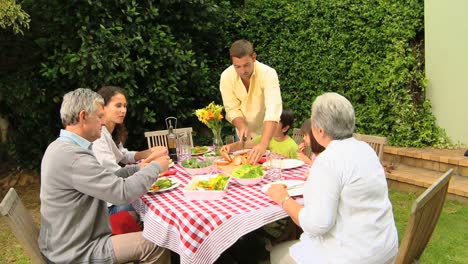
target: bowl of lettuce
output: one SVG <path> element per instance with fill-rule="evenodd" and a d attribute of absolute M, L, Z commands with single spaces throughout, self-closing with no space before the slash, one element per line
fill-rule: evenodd
<path fill-rule="evenodd" d="M 206 174 L 210 173 L 213 165 L 213 161 L 211 160 L 200 160 L 194 157 L 193 158 L 182 161 L 180 165 L 185 169 L 188 174 L 193 175 L 199 175 Z"/>
<path fill-rule="evenodd" d="M 249 186 L 257 184 L 261 182 L 264 177 L 265 173 L 262 165 L 257 165 L 243 164 L 232 172 L 232 178 L 234 178 L 236 182 L 240 183 L 238 184 Z"/>

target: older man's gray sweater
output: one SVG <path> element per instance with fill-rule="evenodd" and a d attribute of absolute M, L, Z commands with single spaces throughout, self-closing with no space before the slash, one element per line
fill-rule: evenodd
<path fill-rule="evenodd" d="M 116 262 L 110 237 L 111 233 L 108 211 L 106 201 L 118 205 L 131 203 L 145 193 L 161 172 L 160 164 L 153 162 L 138 172 L 138 166 L 130 166 L 113 173 L 101 166 L 91 151 L 83 148 L 71 142 L 65 141 L 59 138 L 49 145 L 43 157 L 41 171 L 41 228 L 38 242 L 42 253 L 50 261 L 56 263 L 111 263 Z"/>

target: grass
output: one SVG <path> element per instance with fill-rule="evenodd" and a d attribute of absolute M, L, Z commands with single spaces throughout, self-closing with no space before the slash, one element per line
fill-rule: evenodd
<path fill-rule="evenodd" d="M 463 204 L 454 201 L 446 200 L 441 216 L 434 232 L 419 262 L 426 264 L 437 263 L 467 263 L 468 257 L 468 205 Z M 394 215 L 400 240 L 403 237 L 409 218 L 413 201 L 417 198 L 416 194 L 390 190 L 390 196 L 393 206 Z"/>
<path fill-rule="evenodd" d="M 427 264 L 436 263 L 467 263 L 468 257 L 468 205 L 463 204 L 453 201 L 447 200 L 435 231 L 421 259 L 421 263 Z M 14 236 L 12 234 L 3 216 L 0 220 L 0 244 L 2 249 L 0 252 L 0 263 L 31 263 Z M 418 194 L 391 190 L 390 194 L 397 226 L 399 237 L 403 236 L 409 217 L 410 212 L 413 201 L 417 198 Z M 20 187 L 16 188 L 23 202 L 38 223 L 40 218 L 39 211 L 39 184 L 34 184 L 27 187 Z M 263 261 L 261 263 L 268 263 Z"/>

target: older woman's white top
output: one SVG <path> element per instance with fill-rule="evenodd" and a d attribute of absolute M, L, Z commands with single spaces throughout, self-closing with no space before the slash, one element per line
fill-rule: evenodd
<path fill-rule="evenodd" d="M 374 150 L 366 143 L 351 138 L 343 140 L 334 140 L 327 147 L 316 159 L 304 188 L 304 207 L 299 214 L 299 222 L 304 231 L 299 242 L 290 249 L 291 256 L 299 263 L 391 263 L 396 256 L 398 249 L 398 237 L 388 193 L 388 189 L 384 170 Z"/>

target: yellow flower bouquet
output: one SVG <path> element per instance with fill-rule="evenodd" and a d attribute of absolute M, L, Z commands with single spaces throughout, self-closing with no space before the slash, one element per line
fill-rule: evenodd
<path fill-rule="evenodd" d="M 222 114 L 223 109 L 223 105 L 218 105 L 213 102 L 212 101 L 209 105 L 204 108 L 196 110 L 195 113 L 199 121 L 200 121 L 212 130 L 214 137 L 213 144 L 216 148 L 220 148 L 223 144 L 221 137 L 221 133 L 222 125 L 221 121 L 224 118 Z"/>

